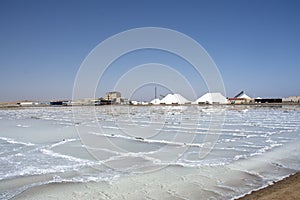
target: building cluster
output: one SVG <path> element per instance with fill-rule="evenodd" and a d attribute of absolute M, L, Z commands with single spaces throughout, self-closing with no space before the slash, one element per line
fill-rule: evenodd
<path fill-rule="evenodd" d="M 120 92 L 115 91 L 111 92 L 107 92 L 104 98 L 89 98 L 77 100 L 58 100 L 46 102 L 30 101 L 26 101 L 18 102 L 14 105 L 23 107 L 41 106 L 85 106 L 96 105 L 94 106 L 103 105 L 180 105 L 197 104 L 195 105 L 202 104 L 250 104 L 300 104 L 300 96 L 293 96 L 285 98 L 262 98 L 258 97 L 256 98 L 249 97 L 243 90 L 235 96 L 228 98 L 224 97 L 221 93 L 207 93 L 202 96 L 194 101 L 190 101 L 186 99 L 186 98 L 179 94 L 169 94 L 165 96 L 161 99 L 157 98 L 155 92 L 155 97 L 152 101 L 148 102 L 144 102 L 131 100 L 122 97 Z"/>
<path fill-rule="evenodd" d="M 116 91 L 112 92 L 107 92 L 104 98 L 88 98 L 76 100 L 55 100 L 46 102 L 32 101 L 25 101 L 17 102 L 16 105 L 24 107 L 43 106 L 83 106 L 100 105 L 104 105 L 123 104 L 130 104 L 130 103 L 129 99 L 123 98 L 121 97 L 121 93 Z"/>

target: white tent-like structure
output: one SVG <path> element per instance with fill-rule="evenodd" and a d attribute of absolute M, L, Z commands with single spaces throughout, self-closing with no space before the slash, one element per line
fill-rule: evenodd
<path fill-rule="evenodd" d="M 237 98 L 251 99 L 251 97 L 250 97 L 246 94 L 245 93 L 241 95 Z"/>
<path fill-rule="evenodd" d="M 161 101 L 160 99 L 152 99 L 154 100 L 150 101 L 150 104 L 157 105 L 158 105 L 162 102 Z"/>
<path fill-rule="evenodd" d="M 208 104 L 227 104 L 228 102 L 226 98 L 220 93 L 207 93 L 205 94 L 199 98 L 193 103 L 198 104 L 205 103 Z"/>
<path fill-rule="evenodd" d="M 167 105 L 174 104 L 187 104 L 191 102 L 189 101 L 185 98 L 179 94 L 169 94 L 163 98 L 160 102 L 160 104 L 169 104 Z"/>

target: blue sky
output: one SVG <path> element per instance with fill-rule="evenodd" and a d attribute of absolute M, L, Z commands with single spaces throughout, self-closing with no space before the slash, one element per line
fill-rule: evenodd
<path fill-rule="evenodd" d="M 184 1 L 100 1 L 42 0 L 0 0 L 0 9 L 0 101 L 7 101 L 31 99 L 45 100 L 50 99 L 71 99 L 73 84 L 78 69 L 89 52 L 105 39 L 115 34 L 129 29 L 141 27 L 162 27 L 177 30 L 191 37 L 202 45 L 210 55 L 218 67 L 223 79 L 226 90 L 228 96 L 233 96 L 241 90 L 245 90 L 249 96 L 274 97 L 281 97 L 300 94 L 299 76 L 300 72 L 300 1 L 283 0 L 279 1 L 274 0 Z M 202 81 L 198 83 L 192 72 L 178 66 L 177 70 L 182 71 L 186 76 L 196 87 L 198 97 L 205 92 Z M 137 55 L 140 59 L 141 63 L 150 61 L 160 61 L 162 60 L 149 59 L 144 52 Z M 149 99 L 145 93 L 138 98 Z M 172 57 L 164 55 L 165 60 Z M 112 70 L 112 76 L 118 72 Z M 150 51 L 150 56 L 157 54 Z M 100 90 L 97 95 L 103 96 Z M 110 90 L 109 83 L 106 89 Z"/>

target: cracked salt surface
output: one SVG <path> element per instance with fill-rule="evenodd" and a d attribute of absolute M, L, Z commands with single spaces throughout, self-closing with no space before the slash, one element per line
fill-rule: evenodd
<path fill-rule="evenodd" d="M 108 190 L 100 193 L 116 199 L 120 197 L 142 197 L 152 199 L 168 198 L 193 199 L 205 198 L 218 199 L 229 199 L 263 186 L 271 181 L 280 179 L 285 176 L 300 170 L 299 150 L 298 146 L 300 139 L 300 108 L 292 106 L 281 107 L 211 106 L 160 106 L 154 107 L 101 106 L 97 107 L 74 107 L 73 112 L 71 107 L 30 108 L 15 110 L 0 110 L 0 183 L 0 199 L 9 199 L 28 189 L 51 183 L 72 182 L 107 182 L 112 184 Z M 125 189 L 127 184 L 134 186 L 135 190 L 127 193 Z M 207 147 L 214 147 L 203 157 L 199 156 Z M 157 195 L 158 190 L 162 196 Z"/>

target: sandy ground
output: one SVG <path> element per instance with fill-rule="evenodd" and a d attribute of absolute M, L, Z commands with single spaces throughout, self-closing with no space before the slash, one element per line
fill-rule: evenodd
<path fill-rule="evenodd" d="M 195 178 L 194 173 L 190 174 L 191 169 L 186 171 L 189 173 L 184 173 L 180 175 L 177 173 L 172 175 L 170 171 L 163 169 L 154 173 L 135 175 L 126 178 L 122 178 L 117 181 L 110 184 L 106 182 L 101 182 L 95 183 L 91 182 L 87 183 L 74 183 L 50 184 L 32 188 L 12 199 L 29 199 L 33 200 L 44 199 L 69 199 L 67 200 L 86 199 L 121 200 L 134 199 L 138 200 L 143 199 L 151 199 L 155 200 L 164 199 L 169 200 L 184 199 L 185 195 L 192 199 L 207 199 L 215 194 L 212 192 L 201 191 L 199 186 L 190 182 L 190 180 Z M 211 185 L 216 185 L 214 181 Z"/>
<path fill-rule="evenodd" d="M 219 196 L 215 196 L 215 193 L 201 190 L 198 188 L 202 184 L 211 185 L 211 190 L 216 183 L 209 183 L 203 180 L 203 183 L 197 182 L 191 182 L 191 180 L 197 180 L 194 174 L 184 174 L 184 176 L 171 176 L 166 170 L 160 170 L 156 176 L 148 174 L 139 175 L 121 179 L 111 184 L 104 182 L 92 183 L 94 182 L 84 183 L 57 183 L 45 185 L 33 188 L 24 192 L 13 199 L 29 199 L 33 200 L 42 199 L 66 199 L 70 200 L 83 199 L 104 199 L 102 200 L 121 199 L 163 199 L 195 199 L 199 200 L 212 198 L 217 199 L 227 199 Z M 289 200 L 300 199 L 300 173 L 298 173 L 263 189 L 252 193 L 240 199 L 245 200 L 260 199 L 258 200 L 280 199 Z M 229 190 L 227 191 L 223 190 L 231 197 L 235 195 Z M 239 174 L 235 173 L 236 174 L 230 174 L 231 177 L 239 177 Z M 236 182 L 231 185 L 234 187 L 241 183 Z"/>
<path fill-rule="evenodd" d="M 300 198 L 300 173 L 295 174 L 275 183 L 263 189 L 253 192 L 252 193 L 241 198 L 238 200 L 271 200 L 269 199 L 276 200 L 299 200 Z"/>
<path fill-rule="evenodd" d="M 15 198 L 13 199 L 30 199 L 34 200 L 41 199 L 73 199 L 71 200 L 80 199 L 119 199 L 186 199 L 180 195 L 176 195 L 177 192 L 186 194 L 192 199 L 206 199 L 210 198 L 209 194 L 204 195 L 194 187 L 196 185 L 188 184 L 173 184 L 172 187 L 166 188 L 163 182 L 165 177 L 163 177 L 159 180 L 154 180 L 147 176 L 143 175 L 142 179 L 147 179 L 147 184 L 136 177 L 132 177 L 124 180 L 115 185 L 111 185 L 104 182 L 100 183 L 93 183 L 79 184 L 75 183 L 63 184 L 51 184 L 37 187 L 23 193 Z M 256 191 L 239 199 L 240 200 L 275 200 L 279 199 L 290 200 L 296 200 L 300 199 L 300 172 L 285 179 L 258 191 Z M 171 182 L 178 182 L 177 178 L 172 178 Z"/>

